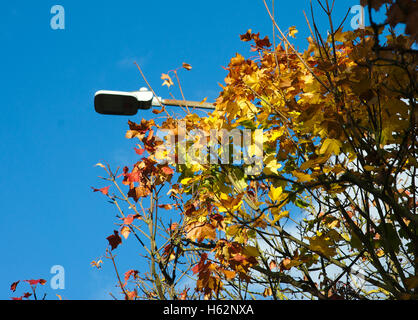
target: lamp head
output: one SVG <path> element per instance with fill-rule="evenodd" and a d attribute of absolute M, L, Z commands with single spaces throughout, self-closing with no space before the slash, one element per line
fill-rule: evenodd
<path fill-rule="evenodd" d="M 96 92 L 94 102 L 95 109 L 97 113 L 108 115 L 135 115 L 139 109 L 150 109 L 152 105 L 153 93 L 146 88 L 141 88 L 140 91 L 136 92 L 111 91 L 103 90 Z"/>

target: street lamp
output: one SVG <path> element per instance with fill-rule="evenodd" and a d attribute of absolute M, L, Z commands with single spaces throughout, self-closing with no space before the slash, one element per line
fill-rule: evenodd
<path fill-rule="evenodd" d="M 139 109 L 144 110 L 149 109 L 153 106 L 160 106 L 161 104 L 169 106 L 180 106 L 204 109 L 215 109 L 214 105 L 210 103 L 169 99 L 162 99 L 159 97 L 155 97 L 151 91 L 147 88 L 142 88 L 138 91 L 132 92 L 116 91 L 100 90 L 95 93 L 94 104 L 96 112 L 107 115 L 135 115 Z"/>

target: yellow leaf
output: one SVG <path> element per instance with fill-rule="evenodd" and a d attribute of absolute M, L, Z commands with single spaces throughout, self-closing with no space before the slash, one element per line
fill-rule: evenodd
<path fill-rule="evenodd" d="M 271 186 L 270 191 L 268 194 L 271 200 L 273 201 L 277 201 L 279 200 L 283 190 L 282 187 L 278 187 L 276 188 L 273 186 Z"/>
<path fill-rule="evenodd" d="M 293 26 L 289 28 L 289 36 L 295 38 L 296 33 L 298 33 L 298 31 L 295 26 Z"/>
<path fill-rule="evenodd" d="M 162 85 L 162 86 L 167 85 L 167 87 L 169 87 L 173 85 L 174 85 L 174 83 L 171 78 L 168 74 L 164 74 L 164 72 L 161 77 L 162 81 L 163 79 L 164 81 Z"/>
<path fill-rule="evenodd" d="M 333 139 L 326 139 L 323 143 L 320 149 L 319 153 L 322 155 L 326 155 L 330 156 L 333 152 L 336 156 L 337 155 L 340 153 L 340 149 L 342 145 L 342 144 L 339 140 Z"/>
<path fill-rule="evenodd" d="M 184 185 L 187 185 L 188 183 L 189 182 L 193 179 L 191 178 L 185 178 L 181 180 L 180 183 Z"/>
<path fill-rule="evenodd" d="M 282 168 L 281 167 L 281 164 L 277 162 L 276 155 L 274 154 L 268 154 L 264 159 L 265 169 L 264 167 L 263 172 L 267 175 L 277 175 L 278 173 L 278 169 Z"/>
<path fill-rule="evenodd" d="M 259 250 L 256 247 L 252 246 L 246 246 L 243 251 L 245 255 L 255 257 L 259 256 L 260 254 Z"/>
<path fill-rule="evenodd" d="M 364 169 L 364 170 L 368 171 L 372 171 L 376 168 L 370 165 L 367 165 L 363 167 Z"/>
<path fill-rule="evenodd" d="M 121 233 L 124 238 L 127 239 L 131 231 L 129 227 L 128 226 L 124 226 L 121 230 Z"/>
<path fill-rule="evenodd" d="M 294 170 L 293 172 L 292 170 L 292 174 L 297 178 L 299 182 L 309 182 L 313 180 L 313 178 L 308 174 Z"/>
<path fill-rule="evenodd" d="M 311 238 L 309 238 L 310 246 L 309 246 L 311 250 L 317 252 L 321 253 L 327 257 L 331 257 L 337 254 L 335 247 L 331 247 L 332 243 L 329 238 L 327 239 L 326 235 L 321 235 L 319 236 L 315 236 Z"/>

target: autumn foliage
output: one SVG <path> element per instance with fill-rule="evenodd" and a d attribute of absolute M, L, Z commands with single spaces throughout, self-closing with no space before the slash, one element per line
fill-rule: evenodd
<path fill-rule="evenodd" d="M 298 33 L 294 26 L 283 32 L 277 25 L 267 4 L 266 8 L 276 29 L 272 40 L 248 30 L 240 39 L 251 44 L 253 57 L 247 58 L 238 54 L 231 59 L 227 69 L 228 73 L 213 112 L 206 114 L 185 108 L 181 118 L 165 109 L 157 110 L 158 119 L 130 122 L 126 137 L 136 142 L 135 152 L 140 159 L 134 165 L 115 172 L 107 165 L 99 164 L 108 174 L 112 186 L 93 190 L 102 192 L 117 207 L 119 228 L 107 238 L 110 246 L 105 256 L 114 262 L 119 288 L 125 299 L 253 299 L 266 298 L 279 299 L 300 298 L 337 299 L 418 299 L 418 293 L 417 136 L 417 6 L 415 1 L 362 1 L 369 9 L 371 24 L 363 29 L 344 31 L 332 22 L 332 7 L 326 0 L 319 3 L 330 23 L 328 36 L 322 35 L 314 21 L 307 21 L 311 33 L 306 51 L 298 52 L 290 41 Z M 179 148 L 173 153 L 163 148 L 169 137 L 156 134 L 167 129 L 178 138 L 178 120 L 184 121 L 187 132 L 242 129 L 263 130 L 262 168 L 260 174 L 250 175 L 244 170 L 249 164 L 234 164 L 220 161 L 201 163 L 186 159 L 185 163 L 178 163 Z M 122 280 L 117 270 L 113 253 L 126 240 L 139 241 L 150 270 L 128 270 Z M 200 144 L 202 151 L 207 145 L 206 137 L 191 135 L 185 146 Z M 387 19 L 380 23 L 374 22 L 373 13 L 379 8 L 387 13 Z M 164 86 L 175 86 L 170 74 L 164 74 Z M 407 27 L 403 33 L 395 32 L 394 27 L 401 25 Z M 191 66 L 185 63 L 182 68 L 190 70 Z"/>

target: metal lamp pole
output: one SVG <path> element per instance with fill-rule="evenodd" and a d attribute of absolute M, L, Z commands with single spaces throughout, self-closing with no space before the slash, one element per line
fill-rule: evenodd
<path fill-rule="evenodd" d="M 100 90 L 95 93 L 94 104 L 97 113 L 109 115 L 135 115 L 139 109 L 144 110 L 150 109 L 153 106 L 160 106 L 161 104 L 169 106 L 184 107 L 189 107 L 203 109 L 215 109 L 214 105 L 210 103 L 204 102 L 188 101 L 172 99 L 162 99 L 159 97 L 155 97 L 151 91 L 147 88 L 142 88 L 138 91 L 132 92 L 116 91 Z"/>

